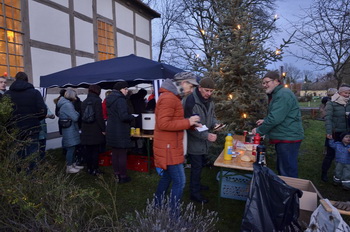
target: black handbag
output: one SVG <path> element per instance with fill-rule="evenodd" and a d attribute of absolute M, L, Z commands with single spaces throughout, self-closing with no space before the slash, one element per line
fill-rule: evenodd
<path fill-rule="evenodd" d="M 72 124 L 72 119 L 59 119 L 59 126 L 62 128 L 69 128 Z"/>

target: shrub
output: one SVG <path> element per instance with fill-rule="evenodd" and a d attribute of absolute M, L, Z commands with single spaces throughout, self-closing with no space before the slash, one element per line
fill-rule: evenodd
<path fill-rule="evenodd" d="M 154 232 L 159 231 L 176 232 L 181 231 L 202 232 L 206 232 L 215 231 L 215 225 L 218 221 L 217 212 L 207 210 L 204 213 L 203 208 L 198 212 L 192 202 L 185 206 L 182 202 L 177 209 L 180 215 L 176 218 L 174 217 L 169 204 L 169 197 L 167 199 L 163 201 L 163 205 L 159 207 L 155 207 L 155 200 L 150 201 L 148 200 L 147 204 L 146 209 L 140 212 L 136 211 L 136 216 L 134 220 L 129 220 L 126 224 L 126 231 L 135 232 Z"/>

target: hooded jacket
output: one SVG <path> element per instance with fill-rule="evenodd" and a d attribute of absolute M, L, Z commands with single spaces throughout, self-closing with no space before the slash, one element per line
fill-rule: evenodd
<path fill-rule="evenodd" d="M 22 80 L 17 80 L 13 82 L 8 91 L 4 94 L 10 96 L 11 100 L 14 104 L 13 120 L 15 120 L 18 128 L 22 131 L 26 130 L 31 131 L 36 131 L 38 134 L 40 130 L 40 121 L 45 119 L 47 112 L 47 108 L 41 95 L 39 91 L 36 90 L 32 84 Z"/>
<path fill-rule="evenodd" d="M 163 83 L 159 91 L 161 94 L 156 105 L 155 112 L 155 124 L 153 148 L 154 152 L 155 166 L 166 170 L 168 165 L 175 165 L 183 163 L 184 159 L 183 138 L 184 134 L 183 130 L 190 128 L 190 124 L 189 120 L 184 118 L 184 112 L 177 89 L 170 79 L 166 79 Z"/>
<path fill-rule="evenodd" d="M 106 97 L 106 103 L 108 115 L 107 125 L 106 132 L 106 139 L 107 145 L 116 148 L 131 148 L 132 146 L 130 136 L 130 125 L 134 118 L 128 111 L 128 107 L 126 98 L 123 93 L 118 90 L 114 90 Z"/>
<path fill-rule="evenodd" d="M 63 97 L 61 97 L 58 102 L 57 106 L 59 109 L 59 119 L 71 119 L 72 123 L 70 127 L 68 128 L 62 128 L 62 146 L 65 147 L 71 147 L 80 144 L 80 138 L 78 122 L 80 114 L 75 110 L 73 103 L 69 100 Z"/>

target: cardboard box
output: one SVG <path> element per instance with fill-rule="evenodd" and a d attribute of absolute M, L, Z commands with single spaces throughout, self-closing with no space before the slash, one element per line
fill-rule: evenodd
<path fill-rule="evenodd" d="M 313 212 L 318 206 L 319 200 L 323 198 L 322 197 L 312 182 L 309 180 L 288 177 L 282 176 L 278 176 L 283 180 L 289 185 L 295 188 L 302 190 L 303 194 L 301 198 L 300 199 L 300 212 L 299 221 L 302 221 L 308 224 L 310 220 L 311 215 Z"/>

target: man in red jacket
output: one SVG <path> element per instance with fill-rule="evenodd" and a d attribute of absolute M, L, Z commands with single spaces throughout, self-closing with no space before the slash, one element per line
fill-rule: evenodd
<path fill-rule="evenodd" d="M 155 166 L 163 169 L 163 174 L 159 181 L 155 197 L 157 205 L 160 206 L 172 181 L 172 185 L 170 199 L 170 204 L 172 208 L 176 212 L 177 205 L 182 197 L 183 191 L 185 185 L 184 160 L 183 135 L 185 129 L 188 129 L 192 126 L 199 126 L 200 116 L 192 116 L 189 118 L 184 118 L 184 111 L 181 103 L 180 94 L 176 85 L 170 79 L 166 79 L 163 83 L 159 91 L 161 94 L 156 105 L 155 113 L 156 119 L 153 148 L 154 150 Z"/>

